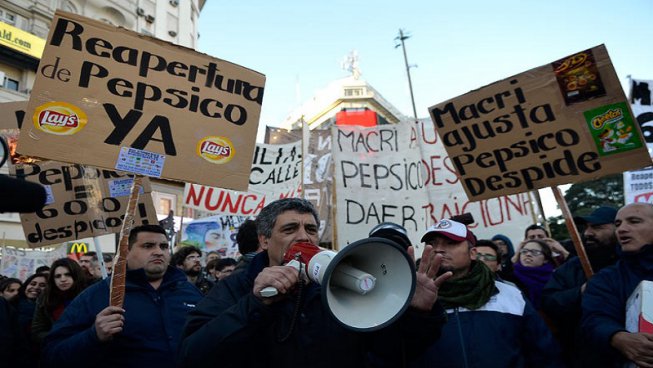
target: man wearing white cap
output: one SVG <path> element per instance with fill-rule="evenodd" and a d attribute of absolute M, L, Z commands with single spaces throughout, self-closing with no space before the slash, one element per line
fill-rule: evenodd
<path fill-rule="evenodd" d="M 495 280 L 493 273 L 482 262 L 474 260 L 477 251 L 475 247 L 476 239 L 472 232 L 464 224 L 450 220 L 442 220 L 427 229 L 421 241 L 433 247 L 433 254 L 442 254 L 441 272 L 451 271 L 454 275 L 442 284 L 439 290 L 439 301 L 447 311 L 449 321 L 444 325 L 440 339 L 433 343 L 424 355 L 413 362 L 412 367 L 470 367 L 475 366 L 516 367 L 562 367 L 559 348 L 541 317 L 516 287 Z"/>

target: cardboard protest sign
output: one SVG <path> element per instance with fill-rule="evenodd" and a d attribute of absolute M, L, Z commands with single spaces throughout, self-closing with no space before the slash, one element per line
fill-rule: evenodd
<path fill-rule="evenodd" d="M 14 102 L 8 102 L 0 103 L 0 130 L 7 129 L 20 129 L 21 127 L 27 106 L 27 101 L 16 101 Z"/>
<path fill-rule="evenodd" d="M 248 216 L 256 216 L 267 203 L 280 198 L 301 196 L 301 185 L 302 161 L 301 142 L 295 142 L 281 145 L 257 144 L 255 150 L 251 169 L 248 192 L 240 192 L 194 184 L 186 184 L 184 194 L 184 205 L 188 207 L 217 214 Z"/>
<path fill-rule="evenodd" d="M 17 278 L 23 281 L 36 272 L 37 267 L 45 266 L 49 266 L 57 259 L 66 257 L 66 246 L 60 246 L 54 249 L 48 251 L 24 249 L 25 248 L 17 248 L 2 246 L 2 256 L 0 259 L 0 274 L 9 277 Z"/>
<path fill-rule="evenodd" d="M 641 132 L 634 119 L 605 47 L 601 45 L 503 80 L 434 106 L 429 109 L 434 125 L 446 148 L 454 168 L 459 175 L 469 199 L 480 200 L 554 185 L 583 181 L 650 165 L 651 160 L 646 150 Z"/>
<path fill-rule="evenodd" d="M 20 217 L 26 240 L 30 247 L 37 247 L 90 237 L 119 232 L 122 225 L 133 179 L 126 174 L 107 170 L 103 170 L 77 164 L 67 164 L 51 161 L 17 165 L 9 171 L 17 178 L 38 183 L 45 187 L 47 195 L 46 205 L 40 210 L 34 213 L 21 214 Z M 135 217 L 135 224 L 158 223 L 151 196 L 151 190 L 148 179 L 144 178 L 144 189 L 139 201 Z"/>
<path fill-rule="evenodd" d="M 51 29 L 26 112 L 26 122 L 22 128 L 18 151 L 22 154 L 134 173 L 144 175 L 245 191 L 247 186 L 264 90 L 265 77 L 261 74 L 235 64 L 208 56 L 189 49 L 76 15 L 57 11 Z"/>
<path fill-rule="evenodd" d="M 314 205 L 319 215 L 320 223 L 319 231 L 321 243 L 331 243 L 333 238 L 332 230 L 333 226 L 332 215 L 333 171 L 331 129 L 315 129 L 310 131 L 308 142 L 308 157 L 304 157 L 304 175 L 302 187 L 303 191 L 302 195 Z M 294 142 L 302 139 L 302 129 L 290 130 L 266 127 L 266 143 L 274 142 L 278 144 Z"/>
<path fill-rule="evenodd" d="M 527 193 L 514 194 L 491 199 L 472 202 L 466 196 L 444 147 L 430 122 L 420 121 L 416 123 L 407 122 L 370 128 L 352 127 L 333 127 L 333 152 L 335 172 L 337 242 L 340 248 L 351 242 L 367 237 L 370 230 L 376 225 L 383 222 L 393 222 L 404 226 L 417 250 L 421 254 L 421 237 L 428 227 L 439 220 L 464 213 L 471 213 L 475 221 L 470 227 L 478 237 L 488 239 L 499 233 L 517 241 L 523 238 L 523 229 L 533 223 L 533 203 Z"/>

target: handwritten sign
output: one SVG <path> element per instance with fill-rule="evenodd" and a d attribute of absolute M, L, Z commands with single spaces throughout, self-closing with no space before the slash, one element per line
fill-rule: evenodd
<path fill-rule="evenodd" d="M 184 195 L 184 205 L 188 207 L 217 214 L 248 216 L 256 216 L 268 202 L 280 198 L 293 197 L 301 195 L 301 181 L 302 167 L 301 142 L 295 142 L 281 145 L 257 144 L 255 150 L 251 169 L 248 192 L 240 192 L 193 184 L 186 184 Z"/>
<path fill-rule="evenodd" d="M 235 64 L 208 56 L 189 49 L 76 15 L 57 11 L 51 29 L 26 112 L 26 122 L 22 127 L 18 150 L 22 154 L 116 170 L 120 168 L 134 173 L 237 190 L 246 190 L 249 177 L 264 90 L 265 76 Z"/>
<path fill-rule="evenodd" d="M 413 244 L 420 246 L 420 238 L 428 227 L 439 220 L 464 213 L 471 213 L 476 221 L 470 227 L 479 238 L 490 238 L 500 232 L 514 239 L 521 239 L 524 228 L 533 223 L 533 203 L 527 193 L 509 195 L 481 201 L 470 201 L 464 193 L 452 163 L 431 124 L 421 121 L 416 123 L 405 122 L 371 128 L 351 127 L 338 127 L 333 129 L 333 154 L 335 166 L 336 218 L 339 247 L 365 237 L 374 226 L 382 222 L 393 222 L 406 227 Z"/>
<path fill-rule="evenodd" d="M 304 158 L 304 174 L 302 188 L 302 196 L 313 204 L 319 215 L 320 222 L 319 227 L 320 243 L 331 243 L 333 239 L 332 213 L 333 173 L 331 129 L 315 129 L 310 131 L 308 139 L 308 157 Z M 302 139 L 302 129 L 290 130 L 271 127 L 266 127 L 266 142 L 271 142 L 277 144 L 295 142 Z"/>
<path fill-rule="evenodd" d="M 70 164 L 49 161 L 40 163 L 20 164 L 10 169 L 10 173 L 19 179 L 39 183 L 45 187 L 47 195 L 46 205 L 40 210 L 34 213 L 20 214 L 21 222 L 27 242 L 31 247 L 38 247 L 107 234 L 120 232 L 129 195 L 115 196 L 110 194 L 115 185 L 123 185 L 125 180 L 132 181 L 128 175 L 77 164 Z M 156 213 L 153 206 L 149 181 L 144 177 L 144 191 L 140 197 L 135 219 L 136 224 L 157 223 Z"/>
<path fill-rule="evenodd" d="M 470 200 L 482 200 L 554 185 L 583 181 L 650 165 L 651 160 L 644 146 L 644 140 L 628 105 L 605 47 L 601 45 L 503 80 L 429 108 L 431 118 Z"/>

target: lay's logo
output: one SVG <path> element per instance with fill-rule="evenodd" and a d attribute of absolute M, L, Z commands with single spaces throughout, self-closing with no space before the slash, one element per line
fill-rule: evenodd
<path fill-rule="evenodd" d="M 80 131 L 87 124 L 87 116 L 81 109 L 74 105 L 65 102 L 56 101 L 47 103 L 36 108 L 33 115 L 33 123 L 36 128 L 47 133 L 58 135 L 71 135 Z"/>
<path fill-rule="evenodd" d="M 235 153 L 234 150 L 233 145 L 230 140 L 225 137 L 215 136 L 207 136 L 198 142 L 196 150 L 197 154 L 204 159 L 212 163 L 219 164 L 223 164 L 228 162 L 233 158 Z"/>

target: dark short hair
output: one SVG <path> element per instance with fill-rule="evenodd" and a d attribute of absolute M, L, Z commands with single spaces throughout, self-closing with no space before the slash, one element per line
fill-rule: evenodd
<path fill-rule="evenodd" d="M 550 236 L 546 228 L 541 225 L 535 224 L 534 224 L 527 227 L 524 233 L 524 239 L 526 239 L 529 231 L 538 229 L 543 230 L 547 237 L 549 237 Z"/>
<path fill-rule="evenodd" d="M 301 214 L 310 213 L 314 218 L 319 227 L 319 217 L 313 205 L 307 200 L 299 198 L 283 198 L 270 203 L 264 207 L 256 218 L 256 223 L 257 233 L 267 238 L 270 238 L 277 218 L 281 213 L 288 211 L 296 211 Z"/>
<path fill-rule="evenodd" d="M 215 259 L 208 262 L 205 268 L 208 273 L 209 270 L 216 269 L 217 263 L 218 263 L 220 259 Z"/>
<path fill-rule="evenodd" d="M 20 285 L 22 285 L 22 281 L 16 278 L 6 278 L 0 281 L 0 292 L 4 292 L 11 284 L 15 284 L 16 283 Z"/>
<path fill-rule="evenodd" d="M 99 260 L 97 254 L 98 253 L 94 251 L 90 251 L 83 254 L 81 255 L 84 256 L 88 256 L 92 257 L 92 261 L 95 262 L 97 262 Z"/>
<path fill-rule="evenodd" d="M 499 258 L 503 255 L 502 254 L 499 249 L 499 248 L 493 241 L 485 239 L 478 239 L 474 247 L 488 247 L 494 250 L 496 254 Z"/>
<path fill-rule="evenodd" d="M 142 232 L 149 232 L 163 234 L 167 238 L 167 234 L 165 230 L 160 225 L 156 224 L 145 224 L 139 226 L 133 227 L 130 232 L 128 240 L 128 249 L 131 249 L 133 245 L 136 241 L 138 234 Z"/>
<path fill-rule="evenodd" d="M 533 239 L 529 240 L 525 240 L 523 244 L 524 246 L 528 243 L 532 242 L 537 244 L 540 245 L 542 251 L 544 256 L 545 256 L 546 261 L 554 265 L 555 267 L 555 262 L 553 256 L 552 251 L 548 244 L 544 241 L 539 239 Z M 518 258 L 520 259 L 521 254 Z"/>
<path fill-rule="evenodd" d="M 259 246 L 258 235 L 256 227 L 256 222 L 250 219 L 246 219 L 240 226 L 236 235 L 236 241 L 238 245 L 239 252 L 244 255 L 245 254 L 255 252 L 258 250 Z"/>
<path fill-rule="evenodd" d="M 48 272 L 50 271 L 50 267 L 45 265 L 41 266 L 40 265 L 37 269 L 36 267 L 35 273 L 41 273 Z"/>
<path fill-rule="evenodd" d="M 223 258 L 219 260 L 218 259 L 215 268 L 216 271 L 221 271 L 225 268 L 229 266 L 233 266 L 237 265 L 237 261 L 235 259 L 231 258 Z"/>
<path fill-rule="evenodd" d="M 184 246 L 179 249 L 172 255 L 170 263 L 174 266 L 178 266 L 182 265 L 186 258 L 193 253 L 197 253 L 200 257 L 202 254 L 201 250 L 195 246 Z"/>

